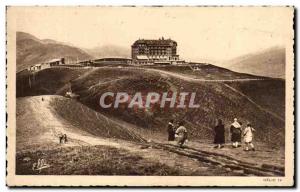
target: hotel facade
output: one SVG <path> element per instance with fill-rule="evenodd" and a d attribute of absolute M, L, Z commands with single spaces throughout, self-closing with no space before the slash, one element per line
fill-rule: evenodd
<path fill-rule="evenodd" d="M 173 40 L 161 38 L 157 40 L 152 40 L 140 39 L 135 41 L 131 47 L 131 51 L 132 60 L 133 64 L 180 64 L 184 62 L 185 61 L 179 60 L 179 56 L 177 53 L 177 42 Z"/>

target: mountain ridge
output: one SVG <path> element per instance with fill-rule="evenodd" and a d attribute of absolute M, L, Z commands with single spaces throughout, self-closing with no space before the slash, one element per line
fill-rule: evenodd
<path fill-rule="evenodd" d="M 17 71 L 22 70 L 32 65 L 48 61 L 52 59 L 63 57 L 72 60 L 86 60 L 94 58 L 81 49 L 64 43 L 58 42 L 54 40 L 48 39 L 43 40 L 36 37 L 28 33 L 22 32 L 17 32 L 16 37 L 16 47 L 17 51 L 16 56 Z"/>
<path fill-rule="evenodd" d="M 227 68 L 235 71 L 240 72 L 257 75 L 271 77 L 276 78 L 280 78 L 284 79 L 285 77 L 285 48 L 276 46 L 278 47 L 272 47 L 268 49 L 262 51 L 241 56 L 231 60 L 227 62 L 226 63 Z"/>

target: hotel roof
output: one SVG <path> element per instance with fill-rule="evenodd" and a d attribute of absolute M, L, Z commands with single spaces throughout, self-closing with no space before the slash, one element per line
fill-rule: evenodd
<path fill-rule="evenodd" d="M 148 39 L 140 39 L 135 41 L 132 46 L 136 46 L 139 45 L 144 44 L 148 46 L 170 46 L 177 45 L 177 42 L 175 41 L 174 40 L 161 38 L 161 39 L 156 40 Z"/>

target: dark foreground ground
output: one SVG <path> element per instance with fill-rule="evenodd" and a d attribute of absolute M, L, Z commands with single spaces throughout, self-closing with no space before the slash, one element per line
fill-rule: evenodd
<path fill-rule="evenodd" d="M 193 169 L 193 163 L 185 162 L 191 165 L 190 169 L 183 168 L 179 163 L 175 166 L 170 162 L 170 166 L 141 156 L 135 153 L 132 153 L 126 150 L 107 146 L 77 146 L 75 147 L 62 147 L 50 150 L 26 151 L 18 153 L 16 158 L 17 164 L 16 174 L 23 175 L 103 175 L 127 175 L 131 176 L 136 175 L 147 175 L 168 176 L 183 175 L 181 176 L 194 175 L 229 175 L 233 176 L 244 175 L 238 171 L 234 172 L 229 169 L 223 168 L 219 166 L 213 166 L 208 163 L 199 163 L 197 168 Z M 49 166 L 51 167 L 43 169 L 39 173 L 39 171 L 32 170 L 32 163 L 37 162 L 39 158 L 44 158 Z M 183 160 L 179 158 L 174 160 L 182 161 Z"/>

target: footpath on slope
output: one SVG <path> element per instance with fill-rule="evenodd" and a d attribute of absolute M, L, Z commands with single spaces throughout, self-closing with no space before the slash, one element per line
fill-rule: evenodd
<path fill-rule="evenodd" d="M 186 156 L 148 146 L 145 147 L 139 143 L 135 143 L 122 140 L 103 138 L 94 136 L 84 131 L 80 130 L 80 127 L 76 127 L 53 113 L 49 104 L 54 97 L 61 97 L 59 96 L 47 96 L 38 96 L 23 98 L 21 98 L 23 104 L 28 101 L 30 107 L 25 110 L 30 110 L 30 117 L 32 122 L 37 121 L 34 125 L 35 126 L 30 128 L 31 124 L 26 126 L 27 129 L 32 130 L 37 128 L 40 133 L 37 138 L 33 134 L 29 134 L 25 140 L 30 140 L 29 143 L 23 142 L 17 143 L 17 152 L 22 152 L 27 150 L 34 151 L 35 147 L 31 146 L 30 142 L 35 142 L 36 146 L 49 145 L 48 151 L 51 147 L 47 141 L 58 144 L 58 134 L 67 134 L 69 142 L 66 144 L 59 145 L 59 147 L 68 147 L 85 145 L 89 145 L 93 146 L 100 145 L 113 147 L 127 150 L 130 153 L 140 156 L 153 162 L 158 162 L 181 170 L 186 173 L 194 175 L 243 175 L 242 173 L 229 170 L 225 168 L 213 166 L 209 163 L 200 161 Z M 17 129 L 23 129 L 24 122 L 19 122 L 19 125 Z M 57 145 L 53 146 L 57 148 Z"/>
<path fill-rule="evenodd" d="M 285 174 L 285 170 L 284 166 L 273 164 L 268 163 L 278 162 L 278 159 L 273 160 L 271 155 L 266 153 L 266 151 L 262 150 L 255 154 L 255 152 L 252 153 L 246 152 L 243 154 L 242 150 L 235 149 L 234 152 L 228 152 L 228 150 L 217 151 L 213 151 L 211 146 L 207 147 L 207 145 L 190 145 L 192 144 L 187 145 L 182 148 L 179 147 L 173 143 L 153 143 L 145 145 L 150 145 L 155 148 L 173 152 L 174 153 L 186 156 L 192 158 L 196 159 L 202 162 L 206 162 L 218 167 L 226 168 L 230 170 L 239 171 L 244 174 L 250 175 L 265 176 L 282 176 Z M 261 160 L 264 158 L 271 159 L 271 162 L 265 163 Z"/>
<path fill-rule="evenodd" d="M 266 151 L 266 147 L 255 152 L 244 152 L 241 148 L 237 149 L 232 149 L 228 147 L 218 150 L 213 149 L 212 146 L 204 143 L 193 142 L 189 142 L 185 149 L 181 149 L 174 145 L 166 143 L 153 142 L 147 143 L 136 143 L 120 140 L 96 137 L 72 125 L 68 122 L 54 114 L 49 103 L 54 97 L 61 97 L 59 96 L 37 96 L 33 97 L 21 98 L 26 99 L 30 102 L 31 118 L 39 123 L 34 126 L 38 126 L 40 130 L 44 130 L 46 132 L 40 137 L 34 139 L 43 141 L 48 140 L 58 144 L 58 134 L 66 134 L 70 140 L 69 144 L 63 145 L 66 147 L 82 145 L 105 145 L 128 150 L 131 153 L 136 154 L 148 159 L 172 166 L 179 167 L 186 171 L 201 174 L 205 169 L 220 174 L 220 170 L 223 174 L 236 175 L 259 175 L 263 176 L 282 175 L 284 170 L 276 158 L 280 157 L 279 162 L 284 161 L 280 155 L 273 153 L 276 151 Z M 266 158 L 269 159 L 275 159 L 268 164 L 260 162 L 265 162 Z M 17 128 L 22 129 L 22 127 Z"/>

